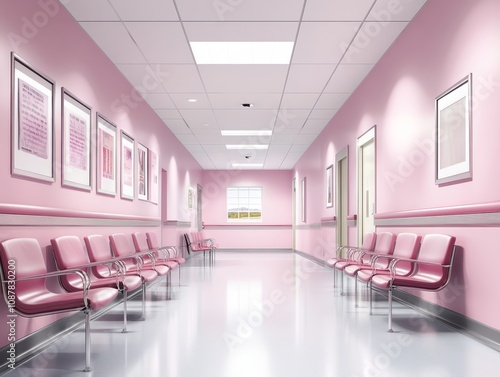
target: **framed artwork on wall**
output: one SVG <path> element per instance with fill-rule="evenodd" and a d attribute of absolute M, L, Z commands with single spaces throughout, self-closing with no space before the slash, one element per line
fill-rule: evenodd
<path fill-rule="evenodd" d="M 62 171 L 62 186 L 77 188 L 87 191 L 91 191 L 92 187 L 91 170 L 91 109 L 64 88 L 62 88 Z"/>
<path fill-rule="evenodd" d="M 326 207 L 328 208 L 333 207 L 333 165 L 330 165 L 330 166 L 326 168 Z"/>
<path fill-rule="evenodd" d="M 36 71 L 16 54 L 12 53 L 11 58 L 11 101 L 12 107 L 11 112 L 12 116 L 11 149 L 11 171 L 13 175 L 26 177 L 47 182 L 55 182 L 54 133 L 54 81 Z"/>
<path fill-rule="evenodd" d="M 147 201 L 149 192 L 149 176 L 148 171 L 149 173 L 148 156 L 149 158 L 148 150 L 146 147 L 139 143 L 138 142 L 137 149 L 137 181 L 138 199 Z"/>
<path fill-rule="evenodd" d="M 440 185 L 472 179 L 472 153 L 471 142 L 472 130 L 471 125 L 472 75 L 471 73 L 436 98 L 436 184 Z"/>
<path fill-rule="evenodd" d="M 149 152 L 149 193 L 150 201 L 155 204 L 158 204 L 159 192 L 159 170 L 158 155 L 150 149 Z"/>
<path fill-rule="evenodd" d="M 135 162 L 135 148 L 134 139 L 127 134 L 123 131 L 121 131 L 121 198 L 126 199 L 133 200 L 135 192 L 134 188 L 135 184 L 134 170 Z"/>
<path fill-rule="evenodd" d="M 306 178 L 304 177 L 301 182 L 301 218 L 302 222 L 306 223 Z"/>
<path fill-rule="evenodd" d="M 107 120 L 101 115 L 97 113 L 97 124 L 96 128 L 97 146 L 97 192 L 103 194 L 114 196 L 116 195 L 117 185 L 116 163 L 117 157 L 117 131 L 116 126 Z"/>

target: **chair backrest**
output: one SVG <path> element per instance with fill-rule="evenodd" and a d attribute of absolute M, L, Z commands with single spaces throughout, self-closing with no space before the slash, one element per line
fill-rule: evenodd
<path fill-rule="evenodd" d="M 2 266 L 2 279 L 5 280 L 10 276 L 9 271 L 15 270 L 15 275 L 16 279 L 24 278 L 36 275 L 42 275 L 48 272 L 46 262 L 41 248 L 37 240 L 32 238 L 17 238 L 3 241 L 0 246 L 0 258 Z M 16 310 L 22 313 L 31 315 L 36 313 L 30 312 L 29 308 L 22 304 L 25 297 L 33 297 L 33 295 L 44 295 L 48 290 L 46 287 L 44 278 L 23 281 L 16 281 L 16 287 L 15 302 Z M 7 300 L 7 295 L 4 294 L 4 299 Z M 5 288 L 5 283 L 1 285 Z"/>
<path fill-rule="evenodd" d="M 362 242 L 361 249 L 366 250 L 372 251 L 374 249 L 377 237 L 377 234 L 373 232 L 368 232 L 364 237 L 363 244 Z"/>
<path fill-rule="evenodd" d="M 122 233 L 117 233 L 109 236 L 112 251 L 115 257 L 124 257 L 133 255 L 135 252 L 134 248 L 131 245 L 127 237 Z"/>
<path fill-rule="evenodd" d="M 146 234 L 148 246 L 149 249 L 155 249 L 159 248 L 159 245 L 156 234 L 155 233 L 147 232 Z"/>
<path fill-rule="evenodd" d="M 419 261 L 444 265 L 451 265 L 453 257 L 456 238 L 452 236 L 441 234 L 426 234 L 423 238 L 418 256 Z M 424 276 L 428 279 L 436 283 L 436 286 L 444 286 L 449 279 L 451 272 L 451 268 L 449 268 L 433 265 L 419 264 L 417 269 L 413 276 L 417 275 Z"/>
<path fill-rule="evenodd" d="M 416 259 L 419 251 L 422 236 L 412 233 L 399 233 L 397 236 L 394 248 L 393 256 L 398 258 L 407 259 Z M 405 262 L 401 261 L 396 264 L 395 269 L 396 274 L 404 276 L 408 275 L 412 272 L 414 268 L 414 264 L 410 262 Z"/>
<path fill-rule="evenodd" d="M 132 234 L 133 244 L 134 242 L 135 251 L 138 252 L 150 250 L 150 248 L 148 244 L 146 233 L 140 232 L 136 232 Z"/>
<path fill-rule="evenodd" d="M 382 232 L 377 234 L 374 249 L 373 247 L 373 252 L 380 255 L 390 255 L 393 253 L 396 235 L 390 232 Z M 375 268 L 387 268 L 389 264 L 389 260 L 386 258 L 377 258 L 375 264 Z M 371 255 L 366 255 L 362 257 L 362 262 L 366 264 L 370 264 L 372 257 Z"/>
<path fill-rule="evenodd" d="M 67 269 L 84 266 L 89 263 L 89 257 L 80 239 L 76 236 L 62 236 L 51 240 L 51 243 L 53 247 L 56 264 L 59 270 Z M 62 285 L 66 290 L 71 292 L 80 290 L 83 288 L 81 278 L 77 275 L 64 275 L 60 277 L 60 279 Z"/>
<path fill-rule="evenodd" d="M 109 239 L 102 235 L 92 235 L 84 237 L 85 243 L 89 257 L 91 262 L 104 262 L 109 260 L 113 258 L 113 255 L 111 251 Z M 92 269 L 95 276 L 102 278 L 110 277 L 110 272 L 107 266 L 97 266 Z"/>

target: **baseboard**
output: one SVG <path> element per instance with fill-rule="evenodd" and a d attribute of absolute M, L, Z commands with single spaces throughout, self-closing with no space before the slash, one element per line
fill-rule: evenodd
<path fill-rule="evenodd" d="M 500 331 L 485 325 L 456 312 L 438 305 L 431 303 L 411 294 L 397 290 L 393 290 L 393 298 L 412 308 L 441 322 L 449 326 L 459 332 L 471 337 L 500 352 Z"/>
<path fill-rule="evenodd" d="M 316 263 L 322 265 L 320 266 L 324 266 L 324 260 L 322 260 L 312 255 L 305 253 L 301 251 L 295 250 L 294 252 L 299 255 Z"/>
<path fill-rule="evenodd" d="M 80 311 L 59 320 L 23 338 L 16 341 L 15 346 L 16 361 L 15 365 L 18 366 L 34 357 L 41 352 L 51 346 L 54 342 L 67 335 L 73 332 L 84 325 L 85 315 Z M 123 302 L 123 296 L 119 296 L 114 301 L 104 308 L 92 313 L 91 320 L 96 319 Z M 0 359 L 0 375 L 10 369 L 9 366 L 9 361 L 5 358 Z M 142 287 L 128 294 L 128 301 L 142 292 Z M 0 355 L 7 355 L 11 346 L 7 345 L 0 349 Z M 82 354 L 83 356 L 85 344 L 82 336 Z"/>
<path fill-rule="evenodd" d="M 394 299 L 410 307 L 415 310 L 436 320 L 452 328 L 457 331 L 478 341 L 485 345 L 494 349 L 500 352 L 500 331 L 485 325 L 456 312 L 438 305 L 431 303 L 409 293 L 394 289 L 393 294 Z M 324 266 L 324 261 L 309 254 L 295 250 L 295 253 L 305 258 Z"/>

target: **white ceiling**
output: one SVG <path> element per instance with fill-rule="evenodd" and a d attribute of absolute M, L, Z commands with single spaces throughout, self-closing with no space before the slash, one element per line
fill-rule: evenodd
<path fill-rule="evenodd" d="M 138 91 L 204 169 L 231 169 L 231 162 L 263 163 L 263 169 L 292 169 L 301 156 L 427 0 L 140 0 L 67 0 L 62 2 L 77 21 Z M 196 65 L 189 45 L 189 41 L 296 41 L 290 65 Z M 258 130 L 271 128 L 274 132 L 271 137 L 221 136 L 220 129 Z M 269 144 L 269 150 L 227 150 L 225 144 Z M 241 103 L 253 103 L 253 108 L 242 108 Z M 195 103 L 187 102 L 191 98 L 198 99 Z"/>

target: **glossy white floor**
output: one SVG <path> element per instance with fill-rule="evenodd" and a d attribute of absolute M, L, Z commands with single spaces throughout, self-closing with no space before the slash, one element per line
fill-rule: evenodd
<path fill-rule="evenodd" d="M 387 307 L 384 299 L 377 300 L 374 315 L 369 316 L 366 298 L 361 299 L 359 308 L 354 308 L 352 280 L 347 287 L 347 295 L 342 297 L 332 285 L 332 272 L 300 256 L 290 253 L 238 252 L 218 252 L 213 266 L 204 265 L 200 255 L 193 258 L 183 266 L 181 286 L 176 286 L 178 275 L 174 274 L 170 300 L 166 300 L 166 291 L 163 282 L 151 288 L 148 297 L 146 321 L 136 321 L 141 302 L 135 298 L 130 304 L 129 333 L 121 333 L 121 305 L 92 322 L 92 373 L 82 373 L 84 359 L 83 331 L 77 331 L 58 341 L 43 353 L 5 375 L 9 377 L 21 376 L 52 377 L 72 376 L 105 377 L 192 377 L 196 376 L 237 377 L 469 377 L 498 375 L 500 368 L 500 353 L 400 305 L 395 306 L 394 333 L 386 333 Z"/>

